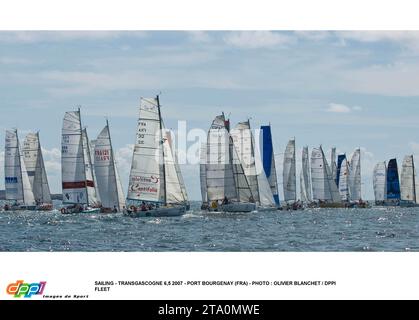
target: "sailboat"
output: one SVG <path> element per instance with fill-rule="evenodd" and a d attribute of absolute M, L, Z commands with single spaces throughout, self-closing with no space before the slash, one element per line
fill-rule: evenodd
<path fill-rule="evenodd" d="M 349 186 L 351 195 L 353 200 L 362 203 L 361 186 L 361 153 L 359 148 L 354 151 L 354 152 L 351 159 L 350 165 Z"/>
<path fill-rule="evenodd" d="M 206 199 L 209 205 L 208 211 L 225 212 L 250 212 L 256 210 L 256 204 L 253 198 L 249 184 L 229 131 L 230 125 L 228 120 L 226 120 L 224 114 L 215 117 L 209 130 L 207 139 L 206 174 L 205 173 L 207 195 Z"/>
<path fill-rule="evenodd" d="M 62 153 L 61 157 L 62 171 L 62 177 L 63 207 L 60 211 L 65 214 L 70 213 L 96 213 L 100 212 L 100 200 L 97 192 L 93 166 L 92 165 L 91 150 L 86 130 L 82 128 L 80 109 L 77 111 L 66 112 L 63 120 L 62 135 Z"/>
<path fill-rule="evenodd" d="M 110 130 L 108 120 L 106 120 L 106 125 L 100 133 L 94 143 L 94 164 L 95 178 L 97 182 L 98 194 L 99 192 L 102 206 L 100 211 L 104 213 L 115 212 L 122 212 L 125 207 L 125 198 L 122 187 L 117 167 L 111 139 Z"/>
<path fill-rule="evenodd" d="M 5 186 L 6 200 L 13 201 L 13 203 L 5 205 L 5 210 L 36 210 L 36 204 L 35 199 L 24 160 L 19 141 L 17 129 L 12 130 L 6 130 L 5 145 L 5 159 L 4 163 L 5 173 Z"/>
<path fill-rule="evenodd" d="M 416 174 L 414 162 L 413 155 L 409 155 L 405 156 L 402 167 L 401 178 L 400 182 L 401 198 L 400 206 L 405 207 L 414 207 L 418 205 L 416 201 L 417 197 L 416 182 Z"/>
<path fill-rule="evenodd" d="M 141 98 L 139 110 L 139 115 L 137 127 L 136 142 L 134 146 L 133 156 L 129 182 L 127 199 L 135 204 L 133 205 L 123 213 L 134 217 L 151 216 L 178 216 L 182 215 L 186 212 L 187 204 L 187 200 L 181 184 L 181 173 L 176 164 L 176 158 L 173 154 L 169 141 L 166 136 L 161 115 L 161 107 L 158 95 L 154 98 Z M 135 203 L 141 204 L 137 207 Z"/>
<path fill-rule="evenodd" d="M 313 148 L 311 156 L 311 175 L 312 179 L 313 199 L 319 202 L 319 207 L 344 207 L 338 190 L 330 168 L 325 157 L 322 147 L 321 146 L 318 148 Z"/>
<path fill-rule="evenodd" d="M 261 156 L 264 173 L 268 180 L 275 203 L 278 209 L 280 205 L 279 196 L 275 158 L 272 139 L 271 126 L 267 125 L 265 126 L 261 126 L 261 132 L 259 141 L 260 143 L 260 149 L 259 151 Z"/>
<path fill-rule="evenodd" d="M 335 177 L 337 176 L 337 172 L 336 155 L 336 147 L 333 147 L 331 150 L 331 168 L 332 176 Z M 338 183 L 336 183 L 337 185 L 338 187 Z"/>
<path fill-rule="evenodd" d="M 37 206 L 37 210 L 44 210 L 42 211 L 52 210 L 52 200 L 48 181 L 40 143 L 39 132 L 35 133 L 29 133 L 25 138 L 23 148 L 23 157 L 32 190 Z"/>
<path fill-rule="evenodd" d="M 295 139 L 291 139 L 288 143 L 284 154 L 283 177 L 283 182 L 284 200 L 289 203 L 293 203 L 297 200 L 296 197 L 296 158 L 295 143 Z"/>
<path fill-rule="evenodd" d="M 373 177 L 373 184 L 375 200 L 375 204 L 378 205 L 383 205 L 385 201 L 387 198 L 387 166 L 385 161 L 383 162 L 377 163 L 375 167 L 374 166 Z"/>
<path fill-rule="evenodd" d="M 349 185 L 349 181 L 350 171 L 349 164 L 346 158 L 346 154 L 345 156 L 341 158 L 339 169 L 339 173 L 338 188 L 341 199 L 344 203 L 349 203 L 351 200 L 351 195 Z"/>
<path fill-rule="evenodd" d="M 400 204 L 401 196 L 399 177 L 398 171 L 397 160 L 395 159 L 391 159 L 388 164 L 387 170 L 386 181 L 386 186 L 387 192 L 386 199 L 384 203 L 384 204 L 388 206 L 397 206 Z"/>
<path fill-rule="evenodd" d="M 207 155 L 207 148 L 206 143 L 202 143 L 201 145 L 200 154 L 200 179 L 201 193 L 202 201 L 201 210 L 205 210 L 208 209 L 208 204 L 206 178 L 206 169 L 207 159 L 206 161 Z"/>
<path fill-rule="evenodd" d="M 241 197 L 241 200 L 256 203 L 258 211 L 271 210 L 275 208 L 275 202 L 270 185 L 264 172 L 261 161 L 259 149 L 255 147 L 254 137 L 252 133 L 249 120 L 238 123 L 234 129 L 232 129 L 230 133 L 233 140 L 234 147 L 238 155 L 239 160 L 247 180 L 250 190 L 250 197 L 247 198 Z"/>
<path fill-rule="evenodd" d="M 312 192 L 311 179 L 310 170 L 309 155 L 308 146 L 305 146 L 302 151 L 302 167 L 300 175 L 300 188 L 301 200 L 304 204 L 308 205 L 313 201 Z"/>

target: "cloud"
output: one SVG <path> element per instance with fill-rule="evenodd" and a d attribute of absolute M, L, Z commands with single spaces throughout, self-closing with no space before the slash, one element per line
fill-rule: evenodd
<path fill-rule="evenodd" d="M 193 42 L 207 43 L 212 41 L 210 40 L 212 40 L 208 32 L 202 31 L 188 31 L 187 34 L 188 32 L 189 39 Z"/>
<path fill-rule="evenodd" d="M 141 31 L 67 31 L 5 31 L 0 33 L 0 43 L 28 43 L 51 42 L 58 42 L 78 40 L 101 40 L 114 39 L 122 37 L 138 37 L 143 38 L 147 36 L 147 32 Z"/>
<path fill-rule="evenodd" d="M 343 104 L 331 103 L 330 102 L 328 109 L 327 107 L 326 112 L 337 113 L 349 113 L 353 111 L 358 111 L 362 110 L 362 107 L 358 106 L 351 107 Z"/>
<path fill-rule="evenodd" d="M 223 38 L 226 44 L 241 48 L 248 49 L 266 48 L 289 44 L 293 42 L 294 38 L 283 33 L 274 32 L 270 31 L 243 31 L 241 32 L 228 32 Z"/>

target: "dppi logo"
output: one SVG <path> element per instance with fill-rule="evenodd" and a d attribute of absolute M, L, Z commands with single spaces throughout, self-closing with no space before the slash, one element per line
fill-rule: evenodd
<path fill-rule="evenodd" d="M 9 284 L 6 289 L 7 293 L 7 294 L 14 295 L 15 298 L 19 298 L 23 296 L 25 298 L 31 298 L 33 294 L 34 295 L 42 295 L 46 285 L 46 281 L 44 281 L 37 283 L 26 283 L 25 284 L 23 280 L 18 280 L 17 282 Z"/>

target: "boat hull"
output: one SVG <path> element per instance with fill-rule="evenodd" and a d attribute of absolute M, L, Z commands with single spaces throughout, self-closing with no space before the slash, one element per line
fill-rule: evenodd
<path fill-rule="evenodd" d="M 242 213 L 256 211 L 256 204 L 254 203 L 243 203 L 238 202 L 234 203 L 224 204 L 216 208 L 209 208 L 208 210 L 211 212 L 221 212 Z"/>
<path fill-rule="evenodd" d="M 406 208 L 415 207 L 419 207 L 419 204 L 413 203 L 415 202 L 405 201 L 401 201 L 400 203 L 400 207 Z"/>
<path fill-rule="evenodd" d="M 144 211 L 137 211 L 125 210 L 123 214 L 132 217 L 170 217 L 181 216 L 185 214 L 186 212 L 186 207 L 181 206 L 183 207 L 162 207 L 155 209 Z"/>
<path fill-rule="evenodd" d="M 100 213 L 101 208 L 93 208 L 85 209 L 81 210 L 76 208 L 62 208 L 61 211 L 62 214 L 91 214 Z"/>

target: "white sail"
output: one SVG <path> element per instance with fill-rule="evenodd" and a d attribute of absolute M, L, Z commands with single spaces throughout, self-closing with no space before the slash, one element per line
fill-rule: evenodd
<path fill-rule="evenodd" d="M 188 202 L 188 196 L 185 183 L 181 171 L 178 159 L 178 154 L 176 149 L 173 145 L 173 143 L 170 135 L 168 134 L 167 133 L 167 137 L 169 140 L 170 150 L 171 150 L 174 157 L 174 164 L 176 169 L 177 177 L 179 182 L 183 200 L 184 202 Z"/>
<path fill-rule="evenodd" d="M 373 175 L 373 184 L 375 199 L 375 201 L 382 201 L 386 200 L 387 190 L 387 169 L 386 162 L 381 162 L 376 164 L 374 168 Z"/>
<path fill-rule="evenodd" d="M 81 204 L 96 205 L 98 201 L 96 193 L 96 188 L 92 168 L 87 136 L 82 129 L 81 122 L 80 111 L 74 111 L 70 112 L 66 112 L 63 120 L 62 135 L 62 154 L 61 158 L 62 168 L 62 177 L 63 199 L 63 204 Z"/>
<path fill-rule="evenodd" d="M 238 202 L 250 202 L 255 203 L 249 183 L 238 154 L 233 141 L 232 137 L 230 135 L 229 139 L 229 143 L 230 155 L 232 155 L 233 175 L 234 175 L 237 197 Z"/>
<path fill-rule="evenodd" d="M 349 185 L 349 173 L 350 175 L 349 165 L 347 160 L 346 158 L 342 161 L 341 165 L 339 179 L 339 185 L 338 187 L 342 202 L 343 201 L 350 201 L 351 199 Z"/>
<path fill-rule="evenodd" d="M 308 198 L 304 184 L 304 181 L 303 172 L 301 169 L 300 174 L 300 198 L 302 202 L 306 203 L 311 202 L 308 199 Z"/>
<path fill-rule="evenodd" d="M 361 192 L 361 166 L 360 153 L 360 149 L 356 149 L 352 156 L 350 166 L 349 186 L 351 195 L 353 200 L 357 200 L 362 199 Z"/>
<path fill-rule="evenodd" d="M 166 201 L 171 204 L 176 203 L 183 203 L 187 201 L 182 185 L 179 173 L 181 172 L 178 170 L 172 146 L 170 133 L 166 132 L 163 145 L 164 149 L 164 161 L 165 165 L 166 189 L 167 197 Z"/>
<path fill-rule="evenodd" d="M 272 190 L 270 183 L 264 171 L 261 150 L 260 148 L 255 148 L 255 164 L 257 176 L 258 184 L 258 190 L 259 202 L 261 206 L 266 207 L 275 207 L 276 205 L 275 199 Z"/>
<path fill-rule="evenodd" d="M 400 182 L 401 200 L 412 202 L 416 202 L 416 190 L 415 175 L 413 155 L 405 156 L 402 167 L 401 178 Z"/>
<path fill-rule="evenodd" d="M 20 148 L 17 130 L 6 130 L 5 147 L 5 178 L 6 200 L 15 200 L 17 203 L 29 206 L 35 205 L 35 200 L 23 157 L 23 155 Z"/>
<path fill-rule="evenodd" d="M 293 139 L 288 142 L 285 152 L 284 156 L 283 177 L 284 201 L 296 201 L 296 168 L 295 145 L 295 139 Z"/>
<path fill-rule="evenodd" d="M 128 199 L 153 202 L 165 202 L 165 189 L 163 157 L 162 138 L 160 116 L 159 108 L 157 98 L 141 98 L 139 110 L 139 115 L 137 129 L 136 142 L 134 146 L 133 156 L 131 170 L 129 180 L 128 195 Z"/>
<path fill-rule="evenodd" d="M 253 200 L 252 202 L 260 203 L 259 194 L 258 176 L 257 176 L 255 160 L 254 139 L 250 127 L 249 121 L 237 123 L 237 126 L 231 130 L 231 135 L 234 143 L 234 147 L 237 152 L 238 158 L 240 162 L 247 180 Z M 250 194 L 245 196 L 249 198 Z M 246 185 L 245 181 L 243 185 Z"/>
<path fill-rule="evenodd" d="M 86 187 L 88 195 L 88 204 L 94 206 L 98 206 L 100 203 L 100 197 L 99 192 L 97 186 L 97 181 L 95 172 L 92 159 L 91 148 L 86 128 L 82 130 L 83 147 L 85 166 L 85 171 L 86 181 L 93 181 L 93 185 L 87 185 Z"/>
<path fill-rule="evenodd" d="M 331 163 L 330 165 L 333 179 L 335 180 L 337 176 L 337 171 L 336 154 L 336 149 L 334 146 L 331 151 Z"/>
<path fill-rule="evenodd" d="M 220 200 L 223 200 L 225 196 L 230 200 L 238 200 L 238 196 L 235 176 L 233 170 L 232 159 L 231 138 L 227 129 L 224 114 L 215 118 L 208 133 L 207 144 L 207 153 L 206 176 L 208 199 L 209 202 Z"/>
<path fill-rule="evenodd" d="M 301 200 L 304 202 L 311 202 L 313 199 L 312 194 L 312 190 L 310 172 L 310 168 L 309 155 L 308 148 L 307 146 L 303 148 L 302 155 L 302 168 L 300 176 L 300 180 Z"/>
<path fill-rule="evenodd" d="M 207 192 L 206 164 L 207 162 L 206 157 L 207 159 L 207 148 L 206 143 L 201 144 L 200 155 L 200 177 L 201 193 L 202 201 L 204 204 L 208 203 Z"/>
<path fill-rule="evenodd" d="M 312 150 L 311 161 L 311 174 L 312 178 L 313 198 L 314 200 L 329 201 L 336 203 L 340 202 L 340 197 L 339 192 L 332 176 L 331 170 L 324 155 L 322 148 L 315 148 Z"/>
<path fill-rule="evenodd" d="M 105 208 L 109 208 L 113 209 L 114 207 L 121 211 L 125 205 L 125 198 L 123 194 L 116 165 L 110 136 L 109 125 L 107 124 L 100 133 L 95 141 L 94 152 L 94 168 L 98 191 L 100 196 L 102 206 Z"/>
<path fill-rule="evenodd" d="M 47 177 L 42 153 L 41 147 L 39 139 L 39 133 L 29 133 L 25 138 L 23 150 L 24 160 L 30 182 L 35 199 L 39 203 L 52 203 L 50 191 Z"/>

